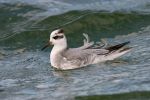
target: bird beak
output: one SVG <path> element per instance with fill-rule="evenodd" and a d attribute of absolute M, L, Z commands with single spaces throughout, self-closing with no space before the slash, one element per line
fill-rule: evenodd
<path fill-rule="evenodd" d="M 52 42 L 49 42 L 41 49 L 42 51 L 51 45 L 52 45 Z"/>

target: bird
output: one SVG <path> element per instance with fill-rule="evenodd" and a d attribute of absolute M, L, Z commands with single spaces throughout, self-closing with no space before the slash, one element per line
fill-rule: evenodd
<path fill-rule="evenodd" d="M 92 41 L 89 40 L 89 36 L 88 35 L 84 33 L 83 35 L 85 38 L 83 42 L 85 43 L 81 46 L 76 48 L 70 48 L 68 47 L 67 38 L 65 34 L 63 29 L 57 29 L 53 31 L 52 31 L 50 35 L 50 38 L 48 42 L 42 49 L 43 50 L 48 47 L 48 46 L 53 45 L 53 47 L 50 54 L 50 60 L 51 66 L 52 66 L 57 69 L 62 70 L 67 70 L 79 68 L 84 67 L 88 65 L 99 63 L 107 61 L 114 60 L 114 59 L 119 57 L 125 54 L 130 51 L 132 47 L 127 47 L 126 45 L 130 43 L 130 41 L 125 42 L 115 45 L 111 46 L 107 46 L 107 43 L 101 43 L 104 45 L 100 45 L 100 43 L 97 43 L 97 44 Z"/>

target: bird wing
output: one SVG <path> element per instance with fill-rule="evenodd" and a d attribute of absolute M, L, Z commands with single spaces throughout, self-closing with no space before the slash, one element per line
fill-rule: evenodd
<path fill-rule="evenodd" d="M 77 50 L 91 49 L 101 49 L 107 46 L 107 42 L 103 39 L 101 39 L 101 42 L 97 42 L 96 44 L 92 41 L 90 41 L 90 39 L 88 35 L 88 34 L 83 33 L 83 35 L 85 38 L 83 41 L 84 45 L 83 43 L 83 46 L 77 48 L 73 48 Z"/>
<path fill-rule="evenodd" d="M 103 55 L 109 52 L 108 50 L 102 49 L 83 49 L 85 50 L 81 49 L 80 50 L 78 49 L 72 49 L 74 48 L 70 49 L 72 48 L 68 49 L 65 51 L 64 50 L 63 56 L 65 59 L 71 63 L 77 64 L 79 67 L 79 65 L 86 64 L 92 61 L 93 57 L 97 55 Z"/>

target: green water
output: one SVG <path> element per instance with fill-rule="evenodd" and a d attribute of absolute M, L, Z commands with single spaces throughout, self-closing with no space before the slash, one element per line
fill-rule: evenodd
<path fill-rule="evenodd" d="M 144 91 L 142 92 L 138 92 L 124 93 L 119 94 L 105 95 L 100 95 L 88 96 L 84 96 L 76 97 L 75 100 L 149 100 L 150 96 L 150 92 Z"/>
<path fill-rule="evenodd" d="M 91 38 L 95 40 L 96 41 L 101 39 L 99 38 L 110 38 L 114 37 L 118 35 L 122 35 L 129 34 L 133 32 L 136 32 L 140 30 L 140 28 L 144 27 L 150 24 L 150 15 L 143 15 L 135 13 L 122 13 L 118 12 L 112 13 L 102 12 L 82 11 L 72 11 L 61 15 L 51 16 L 35 24 L 31 25 L 21 32 L 11 32 L 11 27 L 10 30 L 6 27 L 8 29 L 6 29 L 2 27 L 1 30 L 8 31 L 9 38 L 5 40 L 6 36 L 2 34 L 1 42 L 0 45 L 3 46 L 7 47 L 7 49 L 13 49 L 26 47 L 28 49 L 40 49 L 42 45 L 48 41 L 50 32 L 57 28 L 62 28 L 64 29 L 67 36 L 69 37 L 68 42 L 70 42 L 70 45 L 74 47 L 77 45 L 77 46 L 82 45 L 82 41 L 83 37 L 82 38 L 82 33 L 88 33 Z M 10 21 L 3 24 L 3 20 L 0 20 L 1 24 L 1 26 L 5 26 L 5 24 L 8 24 L 12 22 Z M 17 17 L 13 17 L 13 19 L 17 21 L 17 20 L 22 21 Z M 8 17 L 12 18 L 10 15 L 5 15 L 4 19 Z"/>

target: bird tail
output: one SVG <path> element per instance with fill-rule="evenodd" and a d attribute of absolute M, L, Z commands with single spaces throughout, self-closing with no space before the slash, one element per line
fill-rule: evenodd
<path fill-rule="evenodd" d="M 120 44 L 114 45 L 116 46 L 111 46 L 106 48 L 104 48 L 110 51 L 110 52 L 115 51 L 121 48 L 130 43 L 130 41 L 125 42 Z"/>
<path fill-rule="evenodd" d="M 126 42 L 113 46 L 108 47 L 105 49 L 109 50 L 109 51 L 108 55 L 106 55 L 108 59 L 108 60 L 112 60 L 121 56 L 130 51 L 132 47 L 126 47 L 124 46 L 130 43 L 129 41 L 127 42 Z"/>

